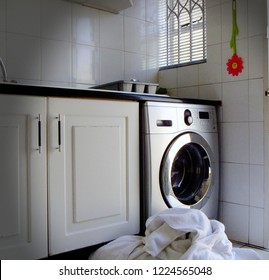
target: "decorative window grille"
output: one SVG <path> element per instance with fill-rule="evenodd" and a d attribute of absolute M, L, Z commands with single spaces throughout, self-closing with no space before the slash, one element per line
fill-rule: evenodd
<path fill-rule="evenodd" d="M 205 0 L 159 0 L 159 9 L 160 37 L 159 46 L 159 66 L 163 69 L 182 66 L 190 64 L 201 63 L 206 61 L 207 50 L 206 49 L 206 15 Z"/>

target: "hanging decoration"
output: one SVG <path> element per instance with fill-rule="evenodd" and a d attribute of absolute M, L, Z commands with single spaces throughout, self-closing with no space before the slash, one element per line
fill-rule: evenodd
<path fill-rule="evenodd" d="M 236 15 L 236 0 L 233 0 L 232 3 L 232 36 L 230 42 L 230 46 L 233 52 L 233 54 L 226 64 L 228 73 L 229 74 L 233 76 L 238 76 L 243 70 L 243 59 L 237 55 L 236 40 L 236 36 L 238 35 L 239 31 L 237 24 Z"/>

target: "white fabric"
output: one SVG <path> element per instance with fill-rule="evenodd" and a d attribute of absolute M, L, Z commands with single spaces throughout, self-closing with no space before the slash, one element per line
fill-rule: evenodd
<path fill-rule="evenodd" d="M 209 220 L 205 214 L 200 210 L 181 208 L 171 208 L 149 218 L 146 223 L 146 228 L 145 237 L 137 236 L 123 236 L 111 242 L 100 248 L 91 255 L 89 259 L 97 259 L 101 260 L 108 259 L 154 259 L 173 260 L 177 259 L 192 260 L 199 259 L 199 260 L 249 259 L 260 259 L 254 250 L 246 249 L 233 249 L 232 244 L 228 239 L 224 231 L 224 225 L 216 220 Z"/>

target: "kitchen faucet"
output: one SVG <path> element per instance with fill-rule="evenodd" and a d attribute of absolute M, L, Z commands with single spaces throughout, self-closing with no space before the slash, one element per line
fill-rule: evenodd
<path fill-rule="evenodd" d="M 3 82 L 8 82 L 7 77 L 7 72 L 3 61 L 1 57 L 0 58 L 0 67 L 2 71 L 3 75 Z"/>

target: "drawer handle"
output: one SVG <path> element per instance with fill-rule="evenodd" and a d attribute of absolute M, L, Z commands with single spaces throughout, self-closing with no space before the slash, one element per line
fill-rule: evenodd
<path fill-rule="evenodd" d="M 38 122 L 38 149 L 37 149 L 40 155 L 42 152 L 42 142 L 41 138 L 42 139 L 41 124 L 41 117 L 39 113 L 37 118 Z"/>
<path fill-rule="evenodd" d="M 59 151 L 60 153 L 62 150 L 62 146 L 61 141 L 62 143 L 61 134 L 61 117 L 59 113 L 57 118 L 58 120 L 58 148 L 57 148 Z"/>

